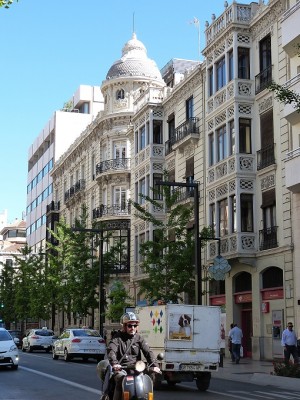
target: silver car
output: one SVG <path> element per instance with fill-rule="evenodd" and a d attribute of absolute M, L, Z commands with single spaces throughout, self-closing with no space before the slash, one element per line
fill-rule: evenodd
<path fill-rule="evenodd" d="M 18 368 L 19 358 L 19 354 L 18 349 L 14 340 L 7 330 L 3 328 L 0 328 L 0 366 L 10 366 L 12 370 L 17 370 Z"/>
<path fill-rule="evenodd" d="M 68 361 L 74 358 L 81 358 L 86 361 L 88 358 L 92 358 L 98 361 L 103 360 L 106 350 L 106 345 L 105 341 L 102 337 L 97 330 L 92 329 L 78 328 L 71 329 L 65 329 L 56 341 L 54 341 L 52 352 L 54 360 L 58 360 L 59 356 L 64 357 L 64 361 Z"/>
<path fill-rule="evenodd" d="M 24 352 L 26 351 L 31 352 L 35 350 L 45 350 L 46 352 L 50 352 L 54 340 L 58 336 L 54 336 L 54 332 L 51 330 L 46 328 L 43 328 L 39 329 L 31 329 L 23 339 L 22 344 L 22 351 Z"/>

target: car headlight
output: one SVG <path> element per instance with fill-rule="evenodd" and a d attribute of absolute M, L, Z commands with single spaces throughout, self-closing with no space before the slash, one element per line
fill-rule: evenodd
<path fill-rule="evenodd" d="M 15 344 L 11 346 L 9 350 L 10 351 L 18 350 L 17 349 L 17 348 Z"/>

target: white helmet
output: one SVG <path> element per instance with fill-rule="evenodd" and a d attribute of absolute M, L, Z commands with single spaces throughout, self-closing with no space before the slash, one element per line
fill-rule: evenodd
<path fill-rule="evenodd" d="M 131 312 L 125 312 L 127 313 L 123 314 L 120 320 L 121 325 L 124 325 L 130 322 L 134 322 L 138 324 L 139 324 L 139 320 L 135 313 Z"/>

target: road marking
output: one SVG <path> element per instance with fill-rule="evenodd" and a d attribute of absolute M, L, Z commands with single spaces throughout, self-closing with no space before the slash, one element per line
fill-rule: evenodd
<path fill-rule="evenodd" d="M 77 388 L 96 394 L 102 394 L 102 391 L 85 386 L 74 382 L 70 381 L 51 375 L 35 370 L 22 366 L 20 366 L 18 367 L 29 372 L 37 374 L 60 382 Z"/>

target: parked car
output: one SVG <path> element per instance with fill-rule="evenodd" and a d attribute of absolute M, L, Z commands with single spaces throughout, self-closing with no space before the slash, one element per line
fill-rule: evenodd
<path fill-rule="evenodd" d="M 85 328 L 76 328 L 72 329 L 68 328 L 69 329 L 65 329 L 56 341 L 54 341 L 52 352 L 54 360 L 58 360 L 59 356 L 64 357 L 64 361 L 68 361 L 74 358 L 81 358 L 86 361 L 88 358 L 92 358 L 98 361 L 103 360 L 106 350 L 106 344 L 104 339 L 97 330 Z"/>
<path fill-rule="evenodd" d="M 10 366 L 12 370 L 17 370 L 18 368 L 19 358 L 19 354 L 18 349 L 14 340 L 8 331 L 4 328 L 0 328 L 0 366 Z"/>
<path fill-rule="evenodd" d="M 22 344 L 22 351 L 24 352 L 26 351 L 31 352 L 35 350 L 44 350 L 49 353 L 52 348 L 53 342 L 57 338 L 52 330 L 46 328 L 42 328 L 40 329 L 31 329 L 26 335 L 23 339 Z"/>
<path fill-rule="evenodd" d="M 22 338 L 23 336 L 21 331 L 19 330 L 8 330 L 8 331 L 13 338 L 15 343 L 16 343 L 17 347 L 20 348 L 22 347 Z"/>

